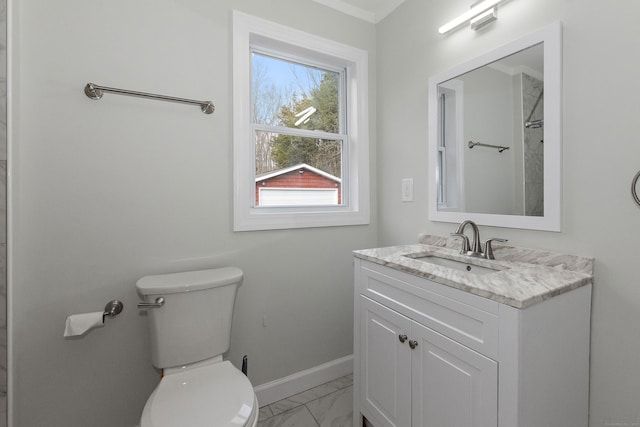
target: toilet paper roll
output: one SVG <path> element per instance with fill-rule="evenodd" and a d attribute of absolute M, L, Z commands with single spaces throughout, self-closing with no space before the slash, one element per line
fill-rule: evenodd
<path fill-rule="evenodd" d="M 93 312 L 91 313 L 86 313 L 70 315 L 66 319 L 64 334 L 64 337 L 77 336 L 82 335 L 92 328 L 104 326 L 103 319 L 103 312 Z"/>

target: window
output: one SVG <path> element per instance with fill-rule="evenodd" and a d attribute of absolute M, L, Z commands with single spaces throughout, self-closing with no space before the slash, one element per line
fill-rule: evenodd
<path fill-rule="evenodd" d="M 453 79 L 438 85 L 438 117 L 439 123 L 438 128 L 436 170 L 436 182 L 438 210 L 443 211 L 464 211 L 464 198 L 465 185 L 464 187 L 465 172 L 463 167 L 464 161 L 463 126 L 463 81 Z"/>
<path fill-rule="evenodd" d="M 235 11 L 234 16 L 234 69 L 234 227 L 235 231 L 369 224 L 367 52 Z"/>

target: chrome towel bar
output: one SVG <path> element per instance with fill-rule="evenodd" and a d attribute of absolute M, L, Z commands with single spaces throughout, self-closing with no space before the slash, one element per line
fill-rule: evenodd
<path fill-rule="evenodd" d="M 106 92 L 137 97 L 148 98 L 172 102 L 199 105 L 203 113 L 207 114 L 211 114 L 214 112 L 215 108 L 211 101 L 203 101 L 180 98 L 168 96 L 147 93 L 108 87 L 102 86 L 92 83 L 87 83 L 84 89 L 86 96 L 97 101 L 103 97 L 104 92 Z"/>
<path fill-rule="evenodd" d="M 497 145 L 486 144 L 478 142 L 469 141 L 467 146 L 471 149 L 475 146 L 479 146 L 484 147 L 493 148 L 497 149 L 500 154 L 504 151 L 509 149 L 510 147 L 499 146 Z"/>

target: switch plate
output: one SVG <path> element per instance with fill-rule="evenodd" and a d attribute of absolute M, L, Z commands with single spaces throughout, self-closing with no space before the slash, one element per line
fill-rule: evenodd
<path fill-rule="evenodd" d="M 402 179 L 402 193 L 401 197 L 403 202 L 412 202 L 413 200 L 413 180 L 412 178 L 408 178 L 406 179 Z"/>

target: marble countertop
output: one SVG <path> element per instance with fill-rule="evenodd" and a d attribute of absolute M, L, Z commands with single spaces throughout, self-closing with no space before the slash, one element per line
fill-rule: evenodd
<path fill-rule="evenodd" d="M 495 260 L 468 257 L 459 254 L 460 243 L 457 239 L 427 235 L 420 235 L 418 244 L 387 247 L 353 251 L 356 257 L 418 276 L 517 308 L 524 308 L 593 282 L 593 258 L 582 257 L 551 252 L 504 245 L 494 245 Z M 442 258 L 460 261 L 473 265 L 495 269 L 494 273 L 479 275 L 421 261 L 414 258 L 435 255 Z"/>

